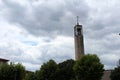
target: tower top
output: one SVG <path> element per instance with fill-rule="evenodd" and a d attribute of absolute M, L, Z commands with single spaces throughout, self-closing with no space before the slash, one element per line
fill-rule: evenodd
<path fill-rule="evenodd" d="M 79 25 L 79 16 L 77 16 L 77 25 Z"/>

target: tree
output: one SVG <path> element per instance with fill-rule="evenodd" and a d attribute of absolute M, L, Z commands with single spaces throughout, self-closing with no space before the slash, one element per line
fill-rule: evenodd
<path fill-rule="evenodd" d="M 120 80 L 120 66 L 119 66 L 112 71 L 110 76 L 111 80 Z"/>
<path fill-rule="evenodd" d="M 101 78 L 103 74 L 104 68 L 103 70 L 104 65 L 102 64 L 101 64 L 100 60 L 97 56 L 97 55 L 92 54 L 88 54 L 83 56 L 78 60 L 77 59 L 75 66 L 74 65 L 74 70 L 76 74 L 76 79 L 79 80 L 101 80 Z"/>
<path fill-rule="evenodd" d="M 28 73 L 25 78 L 25 80 L 36 80 L 36 76 L 35 73 L 31 73 L 33 72 L 29 73 Z"/>
<path fill-rule="evenodd" d="M 37 72 L 37 75 L 39 75 L 39 80 L 56 80 L 56 72 L 57 74 L 58 67 L 55 61 L 53 60 L 49 60 L 48 62 L 43 64 L 41 67 L 40 71 Z"/>
<path fill-rule="evenodd" d="M 71 59 L 69 60 L 67 60 L 63 62 L 58 64 L 59 69 L 58 74 L 57 80 L 71 80 L 75 79 L 75 74 L 73 70 L 73 65 L 74 67 L 75 61 Z"/>
<path fill-rule="evenodd" d="M 11 64 L 9 64 L 5 63 L 7 64 L 0 64 L 0 80 L 22 80 L 24 76 L 22 75 L 25 73 L 25 69 L 22 65 L 18 64 L 9 63 Z"/>
<path fill-rule="evenodd" d="M 15 65 L 15 74 L 16 80 L 22 80 L 25 76 L 26 72 L 25 74 L 25 67 L 18 63 L 18 64 Z"/>
<path fill-rule="evenodd" d="M 0 64 L 0 80 L 7 80 L 7 79 L 11 80 L 15 77 L 13 76 L 14 74 L 14 70 L 12 69 L 12 65 L 11 67 L 7 64 Z"/>

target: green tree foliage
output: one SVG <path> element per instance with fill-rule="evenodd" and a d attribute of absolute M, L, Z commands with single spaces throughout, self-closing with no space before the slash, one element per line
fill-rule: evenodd
<path fill-rule="evenodd" d="M 76 74 L 76 79 L 79 80 L 101 80 L 101 78 L 103 74 L 104 68 L 103 70 L 104 65 L 102 64 L 101 64 L 100 60 L 97 56 L 93 54 L 94 55 L 90 54 L 89 54 L 82 56 L 78 61 L 77 59 L 75 66 L 74 65 L 74 70 Z"/>
<path fill-rule="evenodd" d="M 63 62 L 58 64 L 58 68 L 59 67 L 57 80 L 74 80 L 75 78 L 75 74 L 73 70 L 73 65 L 74 67 L 75 61 L 71 59 L 69 60 L 67 60 Z"/>
<path fill-rule="evenodd" d="M 43 78 L 39 76 L 41 76 L 40 70 L 36 70 L 38 71 L 35 71 L 34 76 L 35 80 L 41 80 Z"/>
<path fill-rule="evenodd" d="M 25 68 L 20 64 L 16 64 L 15 67 L 16 78 L 18 78 L 15 80 L 22 80 L 25 76 Z"/>
<path fill-rule="evenodd" d="M 118 66 L 118 67 L 114 69 L 111 73 L 111 77 L 110 75 L 111 79 L 112 80 L 120 80 L 120 66 Z"/>
<path fill-rule="evenodd" d="M 11 63 L 9 64 L 0 64 L 0 80 L 22 80 L 23 79 L 25 74 L 24 75 L 25 71 L 25 68 L 20 64 L 15 64 Z"/>
<path fill-rule="evenodd" d="M 55 61 L 54 60 L 50 60 L 46 63 L 44 63 L 41 67 L 40 71 L 37 72 L 38 77 L 39 75 L 39 80 L 56 80 L 56 75 L 58 68 L 58 67 Z"/>
<path fill-rule="evenodd" d="M 9 64 L 0 64 L 0 80 L 5 80 L 9 79 L 10 80 L 14 79 L 14 76 L 12 76 L 16 73 L 14 73 L 14 69 L 13 68 L 15 67 L 11 66 L 7 65 Z"/>
<path fill-rule="evenodd" d="M 35 73 L 28 73 L 25 78 L 25 80 L 36 80 L 36 76 Z"/>

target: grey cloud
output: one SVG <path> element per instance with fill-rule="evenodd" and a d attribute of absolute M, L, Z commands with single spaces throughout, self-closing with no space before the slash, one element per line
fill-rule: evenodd
<path fill-rule="evenodd" d="M 71 45 L 71 42 L 67 42 L 67 41 L 66 39 L 66 44 L 60 42 L 60 45 L 59 42 L 53 40 L 51 41 L 47 41 L 43 42 L 45 41 L 41 42 L 45 44 L 43 45 L 42 46 L 40 42 L 37 46 L 26 46 L 26 44 L 22 44 L 22 42 L 16 41 L 12 40 L 14 41 L 8 40 L 10 41 L 6 42 L 8 41 L 4 42 L 4 44 L 0 44 L 0 53 L 1 53 L 0 57 L 3 57 L 8 59 L 13 62 L 16 62 L 23 63 L 23 65 L 26 66 L 27 70 L 28 70 L 28 69 L 33 71 L 37 69 L 38 67 L 38 66 L 35 65 L 39 65 L 39 66 L 39 68 L 42 64 L 50 59 L 54 59 L 57 63 L 60 62 L 64 61 L 64 60 L 73 58 L 74 57 L 73 46 L 72 47 L 73 43 Z M 33 65 L 35 66 L 31 67 L 27 65 L 26 64 L 29 64 Z M 57 44 L 58 42 L 58 46 Z M 24 64 L 25 63 L 25 65 Z"/>
<path fill-rule="evenodd" d="M 13 55 L 14 58 L 18 56 L 21 56 L 23 52 L 21 49 L 16 47 L 15 49 L 15 44 L 13 43 L 8 43 L 5 45 L 0 45 L 0 50 L 1 56 L 5 56 L 9 59 L 13 59 L 11 58 Z M 14 46 L 14 47 L 13 48 L 13 46 Z"/>
<path fill-rule="evenodd" d="M 64 35 L 71 36 L 73 31 L 72 32 L 73 26 L 71 25 L 76 23 L 74 21 L 72 22 L 69 20 L 73 19 L 78 15 L 80 16 L 81 22 L 84 21 L 82 22 L 86 21 L 86 20 L 88 16 L 88 6 L 81 0 L 80 1 L 76 0 L 69 1 L 67 0 L 63 2 L 62 1 L 59 3 L 54 3 L 54 0 L 50 1 L 44 2 L 43 3 L 38 5 L 34 5 L 31 3 L 33 5 L 26 6 L 24 6 L 16 2 L 11 2 L 13 1 L 5 0 L 7 1 L 3 1 L 4 5 L 8 12 L 5 16 L 7 16 L 7 19 L 12 23 L 19 24 L 30 33 L 37 36 L 49 36 Z M 29 9 L 31 12 L 31 13 L 27 10 Z M 68 18 L 69 18 L 71 19 L 68 20 Z M 57 6 L 52 6 L 55 5 Z M 62 4 L 63 3 L 65 4 Z"/>
<path fill-rule="evenodd" d="M 108 54 L 104 54 L 100 56 L 100 58 L 103 64 L 105 64 L 105 68 L 107 69 L 110 68 L 108 69 L 113 69 L 114 67 L 112 66 L 117 66 L 117 63 L 119 59 L 119 56 L 115 55 L 117 54 L 110 53 Z"/>
<path fill-rule="evenodd" d="M 6 45 L 1 45 L 0 43 L 0 57 L 2 57 L 6 58 L 10 60 L 10 62 L 14 62 L 25 63 L 37 64 L 41 64 L 42 62 L 43 61 L 35 60 L 31 57 L 34 57 L 25 51 L 24 50 L 22 47 L 24 46 L 21 46 L 18 44 L 14 42 L 6 42 Z"/>
<path fill-rule="evenodd" d="M 40 51 L 42 51 L 42 55 L 38 58 L 39 61 L 44 62 L 48 61 L 49 59 L 53 59 L 57 62 L 61 62 L 67 59 L 75 58 L 74 57 L 74 51 L 72 45 L 67 44 L 65 45 L 58 45 L 60 46 L 55 45 L 57 46 L 49 44 L 45 46 L 42 46 L 42 50 Z M 69 46 L 66 46 L 67 45 Z M 48 46 L 50 47 L 47 47 Z"/>
<path fill-rule="evenodd" d="M 86 36 L 90 38 L 91 37 L 95 39 L 106 38 L 106 35 L 111 35 L 113 33 L 117 35 L 118 34 L 120 29 L 119 25 L 120 21 L 119 19 L 120 17 L 119 12 L 120 14 L 120 11 L 118 11 L 120 8 L 119 6 L 120 4 L 119 5 L 120 1 L 118 0 L 114 1 L 114 0 L 110 1 L 106 1 L 108 2 L 100 1 L 101 2 L 97 1 L 99 2 L 93 1 L 93 2 L 97 3 L 93 9 L 91 9 L 89 16 L 89 17 L 88 21 L 86 25 L 88 27 L 85 27 L 85 34 L 88 35 Z"/>

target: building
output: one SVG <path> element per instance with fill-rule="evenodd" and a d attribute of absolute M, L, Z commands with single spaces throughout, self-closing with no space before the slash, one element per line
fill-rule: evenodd
<path fill-rule="evenodd" d="M 75 59 L 78 60 L 83 54 L 84 56 L 84 45 L 83 32 L 82 25 L 79 25 L 78 21 L 74 28 L 74 34 L 75 48 Z"/>
<path fill-rule="evenodd" d="M 103 75 L 102 80 L 112 80 L 110 79 L 111 71 L 113 70 L 105 70 Z"/>
<path fill-rule="evenodd" d="M 7 63 L 9 60 L 1 58 L 0 59 L 0 64 L 3 63 Z"/>

